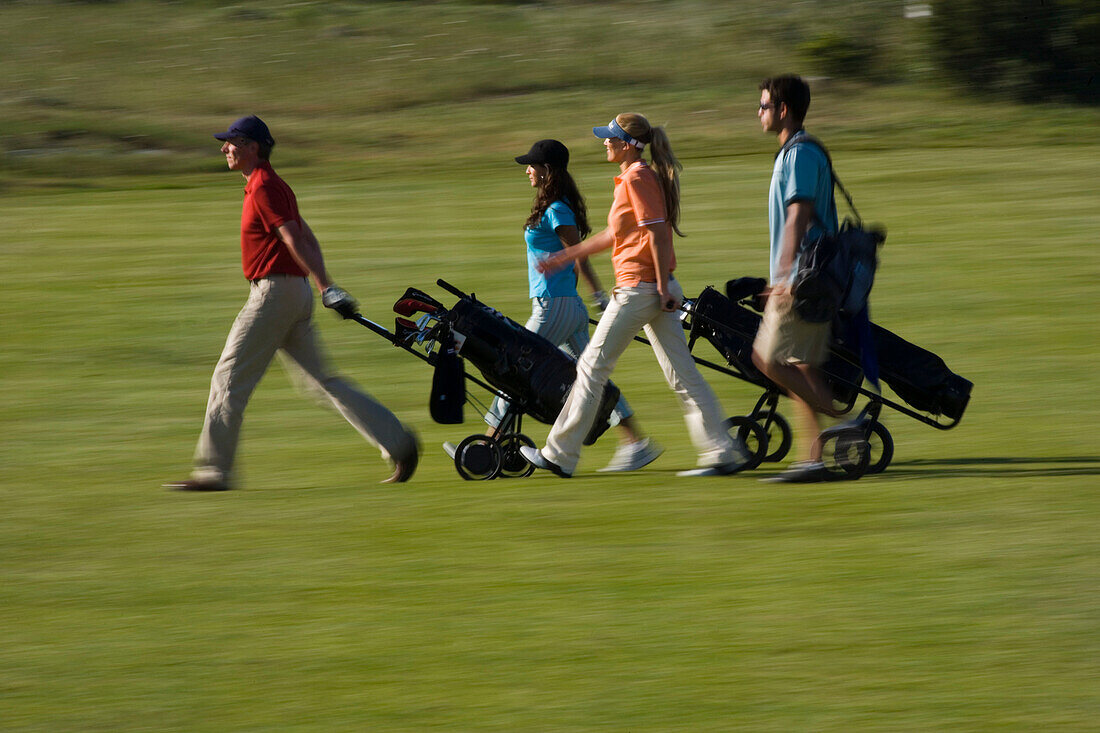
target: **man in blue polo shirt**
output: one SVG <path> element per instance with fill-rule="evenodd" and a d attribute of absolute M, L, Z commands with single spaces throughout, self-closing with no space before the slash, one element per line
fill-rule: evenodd
<path fill-rule="evenodd" d="M 835 415 L 831 391 L 819 368 L 828 355 L 831 324 L 805 322 L 793 307 L 792 282 L 798 270 L 799 246 L 808 233 L 813 237 L 824 229 L 832 234 L 838 228 L 830 163 L 823 149 L 807 139 L 803 123 L 810 101 L 810 87 L 798 76 L 786 75 L 763 80 L 758 115 L 764 131 L 776 134 L 781 146 L 775 161 L 769 194 L 770 264 L 770 283 L 764 315 L 754 344 L 753 361 L 762 373 L 785 390 L 794 403 L 795 418 L 804 442 L 821 431 L 819 415 Z M 771 480 L 786 482 L 813 482 L 825 479 L 820 441 L 814 439 L 803 448 L 803 459 Z"/>

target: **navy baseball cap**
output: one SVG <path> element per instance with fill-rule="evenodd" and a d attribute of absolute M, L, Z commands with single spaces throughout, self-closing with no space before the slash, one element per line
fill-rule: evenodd
<path fill-rule="evenodd" d="M 250 115 L 238 119 L 231 124 L 226 132 L 214 134 L 215 139 L 225 141 L 237 137 L 244 137 L 264 145 L 273 146 L 275 142 L 266 124 L 258 116 Z"/>
<path fill-rule="evenodd" d="M 534 143 L 528 153 L 514 158 L 517 163 L 526 165 L 533 164 L 548 165 L 554 168 L 565 170 L 569 160 L 569 152 L 566 146 L 559 141 L 552 139 L 543 139 Z"/>
<path fill-rule="evenodd" d="M 613 119 L 608 125 L 599 127 L 594 127 L 593 132 L 596 137 L 606 139 L 614 137 L 622 140 L 638 148 L 644 148 L 645 143 L 631 136 Z"/>

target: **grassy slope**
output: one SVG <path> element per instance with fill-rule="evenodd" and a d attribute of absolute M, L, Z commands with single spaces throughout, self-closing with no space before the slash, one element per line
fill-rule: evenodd
<path fill-rule="evenodd" d="M 243 491 L 216 497 L 169 496 L 155 487 L 187 465 L 213 360 L 242 296 L 232 240 L 240 182 L 210 158 L 207 131 L 233 117 L 252 73 L 187 74 L 135 37 L 108 59 L 98 58 L 129 17 L 186 45 L 177 52 L 195 64 L 228 63 L 223 53 L 194 59 L 228 17 L 214 6 L 121 4 L 94 8 L 29 4 L 2 9 L 28 60 L 9 89 L 70 62 L 82 85 L 51 77 L 66 105 L 42 106 L 6 93 L 5 141 L 28 147 L 65 118 L 87 130 L 170 130 L 177 157 L 102 155 L 132 145 L 100 134 L 72 136 L 73 154 L 7 161 L 0 212 L 13 235 L 0 251 L 9 286 L 0 292 L 4 512 L 0 518 L 0 727 L 15 730 L 427 730 L 691 730 L 1089 728 L 1097 716 L 1096 474 L 1095 327 L 1097 145 L 1070 133 L 1097 120 L 1089 111 L 995 107 L 997 118 L 980 127 L 957 97 L 925 89 L 827 87 L 815 103 L 815 118 L 863 212 L 891 226 L 875 298 L 876 320 L 940 354 L 977 387 L 966 420 L 949 434 L 892 418 L 898 457 L 886 475 L 854 483 L 775 490 L 748 477 L 685 483 L 671 473 L 693 462 L 678 410 L 643 348 L 628 352 L 615 376 L 668 454 L 642 474 L 463 484 L 434 445 L 477 429 L 433 426 L 424 407 L 431 376 L 423 366 L 358 327 L 319 319 L 335 363 L 421 430 L 428 453 L 414 484 L 375 488 L 385 469 L 340 420 L 299 398 L 276 366 L 250 407 L 241 454 Z M 600 84 L 466 102 L 457 87 L 499 82 L 505 53 L 479 67 L 454 60 L 455 78 L 355 61 L 337 95 L 340 44 L 395 45 L 465 15 L 467 48 L 517 46 L 515 25 L 535 31 L 542 9 L 431 7 L 287 6 L 266 23 L 311 29 L 310 62 L 271 113 L 283 121 L 281 160 L 339 278 L 380 321 L 406 284 L 429 287 L 442 275 L 518 317 L 525 313 L 517 228 L 530 196 L 509 157 L 539 135 L 560 134 L 571 146 L 593 212 L 607 208 L 609 172 L 583 130 L 627 103 L 669 118 L 687 169 L 680 275 L 690 290 L 765 268 L 763 198 L 772 144 L 752 126 L 753 76 L 771 68 L 735 26 L 699 25 L 699 48 L 713 51 L 728 34 L 745 41 L 728 85 L 716 85 L 705 57 L 657 48 L 657 60 L 675 58 L 695 87 L 596 91 Z M 746 410 L 755 396 L 747 386 L 715 375 L 711 382 L 730 411 Z M 320 8 L 372 23 L 366 35 L 338 35 Z M 561 23 L 618 22 L 619 14 L 556 8 Z M 411 103 L 352 101 L 373 85 L 407 91 Z M 59 164 L 87 174 L 85 191 L 57 185 Z M 586 452 L 584 469 L 600 466 L 613 449 L 608 440 Z M 152 82 L 137 72 L 144 52 L 166 67 Z M 736 7 L 744 26 L 767 31 L 765 19 Z M 65 62 L 30 52 L 66 45 Z M 664 23 L 693 23 L 674 7 Z"/>

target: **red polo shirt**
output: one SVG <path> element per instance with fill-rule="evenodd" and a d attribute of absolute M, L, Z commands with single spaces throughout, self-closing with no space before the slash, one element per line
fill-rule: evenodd
<path fill-rule="evenodd" d="M 241 239 L 242 265 L 245 277 L 249 280 L 255 280 L 273 274 L 287 274 L 305 277 L 307 273 L 303 271 L 277 233 L 277 228 L 292 220 L 301 223 L 295 196 L 291 189 L 274 171 L 269 162 L 263 161 L 250 174 L 246 182 L 241 223 Z"/>

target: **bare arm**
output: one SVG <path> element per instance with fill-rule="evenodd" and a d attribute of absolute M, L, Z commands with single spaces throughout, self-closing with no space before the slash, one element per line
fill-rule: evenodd
<path fill-rule="evenodd" d="M 797 200 L 787 206 L 786 215 L 786 221 L 782 235 L 782 240 L 778 270 L 772 290 L 788 290 L 790 285 L 788 281 L 799 246 L 809 228 L 814 216 L 814 206 L 812 201 L 806 200 Z"/>
<path fill-rule="evenodd" d="M 318 240 L 306 222 L 302 221 L 301 225 L 296 221 L 291 220 L 279 227 L 277 231 L 280 238 L 287 246 L 288 250 L 299 265 L 308 272 L 314 280 L 318 290 L 322 291 L 333 284 L 326 271 L 323 258 Z"/>
<path fill-rule="evenodd" d="M 577 269 L 580 276 L 593 293 L 602 292 L 603 288 L 599 279 L 586 256 L 576 261 Z M 577 227 L 572 225 L 556 227 L 556 232 L 565 249 L 578 245 L 581 240 Z"/>
<path fill-rule="evenodd" d="M 657 287 L 662 309 L 666 311 L 675 311 L 679 306 L 679 301 L 671 296 L 668 291 L 668 286 L 673 248 L 672 243 L 671 229 L 667 223 L 662 222 L 651 225 L 644 225 L 647 235 L 649 250 L 654 262 L 657 280 Z"/>
<path fill-rule="evenodd" d="M 563 250 L 552 254 L 539 262 L 536 266 L 539 272 L 547 273 L 562 269 L 567 264 L 581 259 L 585 259 L 591 255 L 612 247 L 614 243 L 614 237 L 607 228 L 576 245 L 567 247 Z"/>

